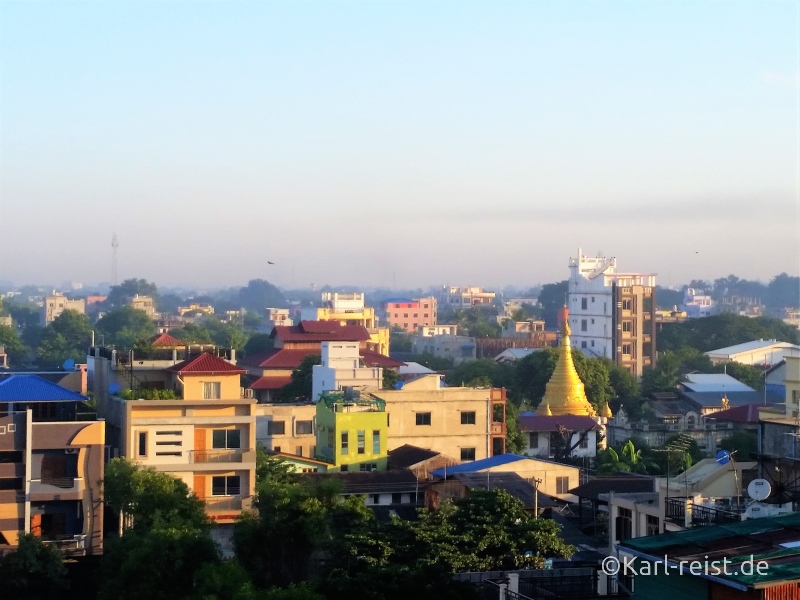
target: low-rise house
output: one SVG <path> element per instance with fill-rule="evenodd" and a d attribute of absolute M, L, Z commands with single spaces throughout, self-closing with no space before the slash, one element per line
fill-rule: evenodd
<path fill-rule="evenodd" d="M 342 482 L 342 496 L 363 496 L 365 503 L 375 514 L 379 520 L 388 520 L 391 516 L 395 515 L 405 519 L 412 519 L 416 517 L 416 508 L 421 506 L 424 498 L 424 485 L 418 481 L 414 474 L 406 470 L 355 472 L 333 472 L 305 475 L 311 481 L 333 480 Z"/>
<path fill-rule="evenodd" d="M 420 354 L 427 353 L 440 358 L 447 358 L 452 360 L 455 365 L 468 361 L 476 359 L 476 343 L 475 338 L 466 336 L 452 335 L 417 335 L 412 338 L 412 351 L 416 354 Z"/>
<path fill-rule="evenodd" d="M 149 318 L 156 319 L 157 313 L 154 300 L 152 297 L 143 295 L 136 294 L 133 298 L 130 299 L 129 304 L 132 308 L 145 312 Z"/>
<path fill-rule="evenodd" d="M 309 402 L 281 403 L 259 404 L 254 409 L 256 417 L 256 439 L 258 444 L 262 445 L 265 449 L 278 453 L 289 453 L 297 456 L 314 458 L 316 454 L 316 419 L 317 407 L 315 403 Z"/>
<path fill-rule="evenodd" d="M 411 471 L 416 476 L 418 480 L 422 481 L 430 479 L 430 473 L 435 470 L 458 465 L 460 461 L 431 450 L 417 447 L 407 444 L 389 451 L 388 464 L 388 470 L 395 470 L 402 469 Z"/>
<path fill-rule="evenodd" d="M 60 293 L 53 291 L 52 294 L 44 296 L 43 309 L 41 319 L 42 326 L 46 326 L 60 316 L 64 311 L 69 310 L 77 312 L 84 315 L 86 311 L 86 303 L 85 299 L 76 299 L 72 300 Z"/>
<path fill-rule="evenodd" d="M 478 473 L 490 480 L 492 476 L 497 474 L 514 473 L 527 481 L 536 483 L 536 488 L 539 492 L 560 500 L 571 502 L 577 502 L 577 497 L 569 491 L 581 481 L 581 470 L 574 466 L 512 454 L 503 454 L 485 459 L 462 464 L 452 467 L 446 467 L 430 472 L 431 476 L 435 479 L 446 479 L 461 473 Z"/>
<path fill-rule="evenodd" d="M 346 388 L 362 389 L 371 387 L 381 389 L 383 379 L 383 370 L 379 367 L 366 367 L 359 353 L 359 346 L 357 342 L 321 342 L 321 364 L 313 366 L 312 401 L 317 401 L 323 392 L 336 391 L 341 391 Z"/>
<path fill-rule="evenodd" d="M 800 346 L 786 342 L 780 342 L 776 340 L 765 340 L 761 339 L 705 352 L 705 356 L 709 358 L 713 364 L 723 364 L 729 362 L 737 362 L 748 365 L 757 366 L 769 366 L 777 364 L 787 356 L 800 356 Z"/>
<path fill-rule="evenodd" d="M 560 415 L 552 416 L 532 415 L 519 417 L 519 429 L 526 437 L 526 447 L 522 452 L 527 456 L 542 458 L 595 457 L 599 448 L 605 448 L 605 418 L 576 415 Z"/>

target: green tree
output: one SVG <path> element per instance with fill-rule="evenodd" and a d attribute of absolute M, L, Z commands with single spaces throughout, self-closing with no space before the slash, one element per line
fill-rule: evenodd
<path fill-rule="evenodd" d="M 730 363 L 715 365 L 713 370 L 718 373 L 726 373 L 742 383 L 756 390 L 762 390 L 765 384 L 764 371 L 756 367 L 736 362 L 730 362 Z"/>
<path fill-rule="evenodd" d="M 5 555 L 0 561 L 0 585 L 2 585 L 3 597 L 9 600 L 48 600 L 59 597 L 68 586 L 67 573 L 61 552 L 53 546 L 45 544 L 41 539 L 29 534 L 22 534 L 19 539 L 18 546 L 16 550 Z"/>
<path fill-rule="evenodd" d="M 554 329 L 558 326 L 558 311 L 566 305 L 568 290 L 568 281 L 566 280 L 556 283 L 545 284 L 540 291 L 538 298 L 540 304 L 542 308 L 541 314 L 547 328 Z"/>
<path fill-rule="evenodd" d="M 243 352 L 246 357 L 254 356 L 261 353 L 274 349 L 274 341 L 268 334 L 256 333 L 250 336 L 243 348 Z"/>
<path fill-rule="evenodd" d="M 289 402 L 299 398 L 310 399 L 312 394 L 313 370 L 313 366 L 321 363 L 321 355 L 309 355 L 304 358 L 298 368 L 293 370 L 290 383 L 280 390 L 279 395 L 281 401 Z"/>
<path fill-rule="evenodd" d="M 108 308 L 120 308 L 128 304 L 131 299 L 137 295 L 152 297 L 157 305 L 159 299 L 157 286 L 143 279 L 137 279 L 134 278 L 125 280 L 119 284 L 111 287 L 107 296 L 105 303 Z"/>
<path fill-rule="evenodd" d="M 383 368 L 382 385 L 382 389 L 394 389 L 397 384 L 400 380 L 400 376 L 398 372 L 388 368 Z"/>
<path fill-rule="evenodd" d="M 243 330 L 240 324 L 229 323 L 225 323 L 211 317 L 206 317 L 202 322 L 203 327 L 207 329 L 211 337 L 212 342 L 218 346 L 239 350 L 243 348 L 248 340 L 248 336 Z"/>
<path fill-rule="evenodd" d="M 267 482 L 272 485 L 290 485 L 297 482 L 297 477 L 290 463 L 269 454 L 265 450 L 263 446 L 259 444 L 257 447 L 256 462 L 256 484 Z"/>
<path fill-rule="evenodd" d="M 108 311 L 96 324 L 97 333 L 104 336 L 105 344 L 113 344 L 119 348 L 130 350 L 137 344 L 147 340 L 153 336 L 156 330 L 154 321 L 144 311 L 136 309 L 126 304 L 120 308 Z"/>
<path fill-rule="evenodd" d="M 519 420 L 519 408 L 512 402 L 506 402 L 506 452 L 510 453 L 519 454 L 525 450 L 526 446 L 526 440 L 525 436 L 520 429 Z"/>
<path fill-rule="evenodd" d="M 657 346 L 660 351 L 668 351 L 678 352 L 686 346 L 692 347 L 701 353 L 758 339 L 775 339 L 796 344 L 800 342 L 800 331 L 778 319 L 762 317 L 754 318 L 730 314 L 721 314 L 708 317 L 687 320 L 681 323 L 666 323 L 657 337 Z"/>
<path fill-rule="evenodd" d="M 756 433 L 750 431 L 741 430 L 733 432 L 719 443 L 719 448 L 731 452 L 736 452 L 734 459 L 740 461 L 748 461 L 753 460 L 758 451 L 758 438 Z"/>
<path fill-rule="evenodd" d="M 767 287 L 767 297 L 765 300 L 768 307 L 773 308 L 796 307 L 800 307 L 800 277 L 794 276 L 790 276 L 785 273 L 781 273 L 771 280 Z"/>
<path fill-rule="evenodd" d="M 185 323 L 182 327 L 171 329 L 169 333 L 173 337 L 187 344 L 212 344 L 211 332 L 204 326 L 193 323 Z"/>
<path fill-rule="evenodd" d="M 483 379 L 489 382 L 489 385 L 496 387 L 512 387 L 514 374 L 513 367 L 507 364 L 498 363 L 491 359 L 484 358 L 464 362 L 449 371 L 445 379 L 448 385 L 455 386 L 464 385 L 479 379 Z"/>
<path fill-rule="evenodd" d="M 186 305 L 186 301 L 178 295 L 174 294 L 164 294 L 158 296 L 157 308 L 161 312 L 167 314 L 176 314 L 179 306 Z"/>
<path fill-rule="evenodd" d="M 238 296 L 239 306 L 259 313 L 268 307 L 275 307 L 286 306 L 286 301 L 283 295 L 277 287 L 267 281 L 260 279 L 256 279 L 248 282 L 247 286 L 240 289 Z"/>
<path fill-rule="evenodd" d="M 25 359 L 27 352 L 25 346 L 20 339 L 15 329 L 12 327 L 0 325 L 0 346 L 4 347 L 7 354 L 12 365 L 17 366 Z"/>
<path fill-rule="evenodd" d="M 453 368 L 453 359 L 451 358 L 437 357 L 430 353 L 427 352 L 419 354 L 413 355 L 410 360 L 435 371 L 447 371 Z"/>
<path fill-rule="evenodd" d="M 49 324 L 43 331 L 41 341 L 37 350 L 37 356 L 41 367 L 58 368 L 66 359 L 70 358 L 78 362 L 85 361 L 86 353 L 91 341 L 91 326 L 86 315 L 70 310 L 66 310 Z"/>

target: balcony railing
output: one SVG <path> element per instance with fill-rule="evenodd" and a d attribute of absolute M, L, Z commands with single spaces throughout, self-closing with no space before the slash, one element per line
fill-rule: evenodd
<path fill-rule="evenodd" d="M 85 553 L 86 545 L 86 535 L 80 534 L 76 535 L 65 535 L 51 536 L 45 535 L 41 538 L 44 543 L 55 547 L 67 555 L 79 555 Z"/>
<path fill-rule="evenodd" d="M 212 497 L 205 499 L 206 508 L 210 510 L 241 510 L 243 505 L 242 497 Z"/>
<path fill-rule="evenodd" d="M 50 477 L 47 478 L 37 479 L 31 479 L 30 490 L 30 494 L 51 494 L 55 496 L 70 492 L 81 492 L 84 488 L 84 478 Z"/>
<path fill-rule="evenodd" d="M 239 463 L 243 461 L 243 452 L 240 450 L 194 450 L 189 452 L 189 463 Z"/>

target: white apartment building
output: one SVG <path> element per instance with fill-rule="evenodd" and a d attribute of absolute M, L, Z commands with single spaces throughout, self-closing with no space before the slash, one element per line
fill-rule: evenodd
<path fill-rule="evenodd" d="M 290 316 L 290 310 L 288 309 L 271 307 L 266 307 L 266 321 L 264 329 L 265 333 L 271 333 L 275 326 L 291 326 L 294 324 L 292 319 Z"/>
<path fill-rule="evenodd" d="M 616 258 L 600 256 L 592 257 L 586 256 L 579 250 L 578 258 L 571 258 L 569 263 L 570 273 L 568 295 L 568 301 L 572 346 L 590 357 L 608 357 L 627 369 L 635 376 L 641 376 L 644 368 L 655 363 L 655 274 L 618 273 Z"/>
<path fill-rule="evenodd" d="M 701 290 L 691 288 L 687 288 L 684 295 L 684 300 L 681 309 L 686 312 L 688 318 L 697 318 L 709 316 L 716 313 L 716 302 L 711 296 L 706 294 Z"/>
<path fill-rule="evenodd" d="M 458 309 L 469 308 L 475 306 L 492 306 L 495 299 L 495 293 L 476 286 L 470 287 L 453 287 L 445 285 L 440 292 L 439 297 L 439 305 L 441 309 Z"/>
<path fill-rule="evenodd" d="M 331 391 L 340 391 L 347 387 L 361 388 L 369 387 L 378 389 L 382 387 L 383 369 L 375 367 L 365 367 L 360 356 L 358 342 L 321 342 L 321 365 L 313 365 L 312 378 L 312 400 L 317 402 L 322 392 Z"/>

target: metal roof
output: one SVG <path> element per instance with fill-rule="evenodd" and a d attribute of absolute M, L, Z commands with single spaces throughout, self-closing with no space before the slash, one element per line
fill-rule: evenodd
<path fill-rule="evenodd" d="M 0 381 L 0 402 L 23 402 L 27 401 L 40 402 L 67 402 L 86 401 L 87 397 L 35 375 L 13 375 Z"/>
<path fill-rule="evenodd" d="M 765 340 L 756 340 L 726 347 L 709 351 L 704 353 L 706 355 L 722 355 L 729 356 L 741 353 L 745 353 L 763 349 L 776 348 L 795 348 L 800 350 L 800 346 L 786 342 L 778 341 L 774 339 L 770 340 Z"/>
<path fill-rule="evenodd" d="M 755 390 L 729 375 L 725 374 L 686 374 L 686 381 L 682 382 L 682 385 L 691 391 L 698 392 L 725 392 L 738 391 L 747 392 Z"/>
<path fill-rule="evenodd" d="M 529 457 L 522 456 L 510 453 L 506 453 L 488 458 L 469 462 L 454 466 L 436 470 L 429 473 L 435 477 L 445 477 L 445 475 L 454 475 L 458 473 L 468 473 L 482 471 L 482 470 L 516 462 L 520 460 L 529 460 Z"/>

